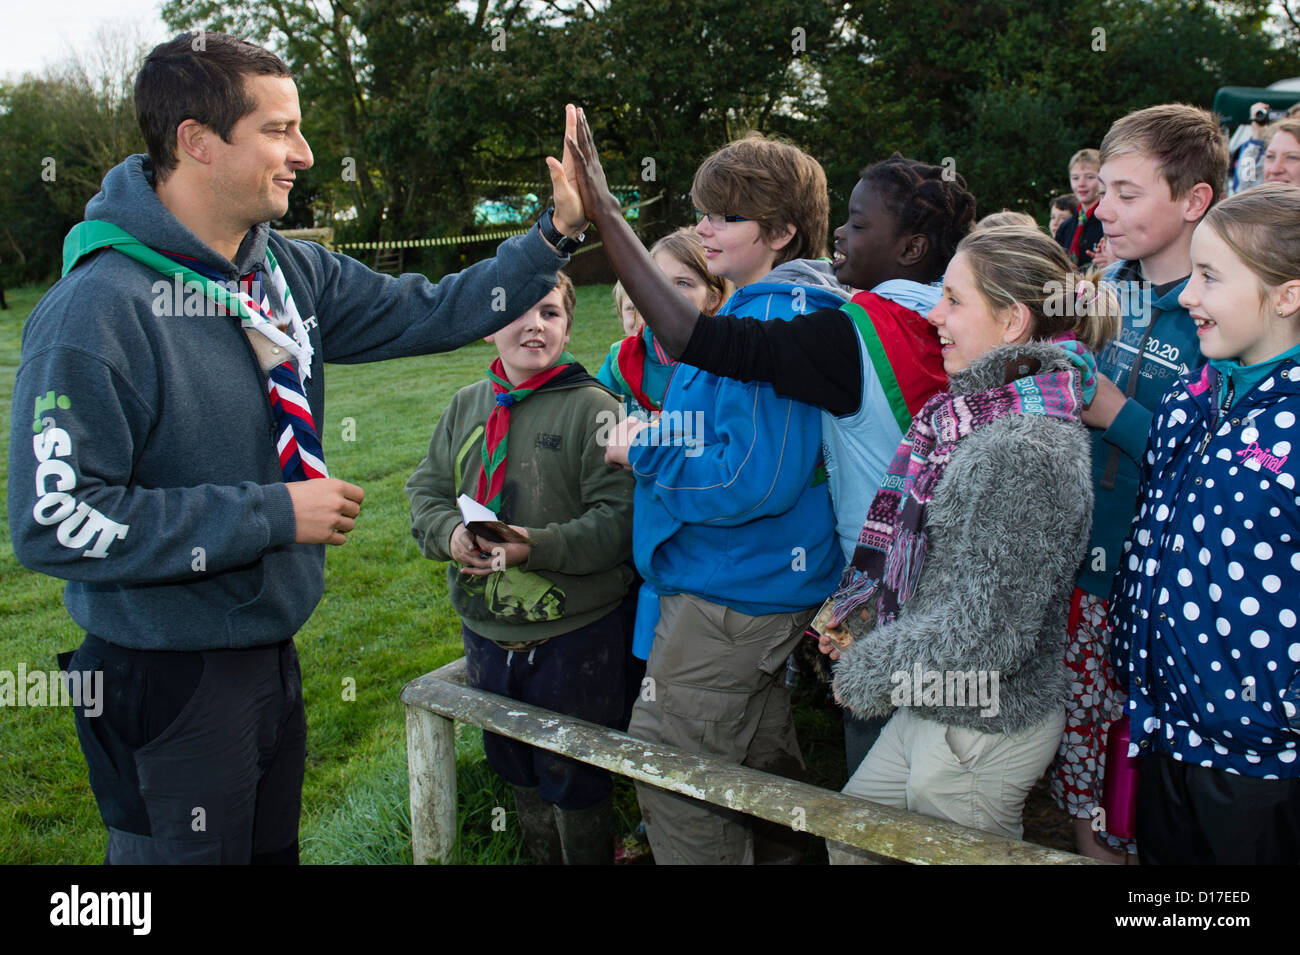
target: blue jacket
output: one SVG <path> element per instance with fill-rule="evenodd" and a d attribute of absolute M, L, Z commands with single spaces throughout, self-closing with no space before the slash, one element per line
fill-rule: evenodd
<path fill-rule="evenodd" d="M 1114 663 L 1127 677 L 1133 755 L 1161 750 L 1178 759 L 1243 775 L 1270 778 L 1300 778 L 1300 632 L 1297 628 L 1296 594 L 1300 592 L 1300 497 L 1296 492 L 1300 461 L 1292 442 L 1300 442 L 1300 365 L 1288 358 L 1249 393 L 1229 400 L 1220 412 L 1218 372 L 1210 366 L 1181 378 L 1160 403 L 1141 472 L 1142 496 L 1111 603 Z"/>
<path fill-rule="evenodd" d="M 1193 321 L 1177 300 L 1186 283 L 1182 282 L 1157 299 L 1143 282 L 1136 262 L 1122 262 L 1109 269 L 1106 278 L 1117 287 L 1123 318 L 1120 334 L 1097 355 L 1097 370 L 1110 378 L 1120 389 L 1125 391 L 1137 354 L 1145 352 L 1138 370 L 1137 389 L 1107 430 L 1091 429 L 1095 505 L 1089 548 L 1076 586 L 1101 598 L 1109 597 L 1122 545 L 1133 518 L 1138 487 L 1138 467 L 1151 427 L 1152 411 L 1177 377 L 1203 365 Z"/>
<path fill-rule="evenodd" d="M 822 440 L 819 408 L 777 396 L 770 385 L 726 380 L 687 365 L 679 365 L 665 396 L 665 407 L 659 423 L 641 432 L 628 457 L 637 479 L 634 508 L 633 552 L 636 565 L 654 593 L 689 593 L 749 615 L 791 612 L 819 605 L 835 588 L 842 565 L 827 482 L 817 477 Z M 723 306 L 722 313 L 784 320 L 802 312 L 841 305 L 841 295 L 826 286 L 824 272 L 810 262 L 787 263 L 762 281 L 738 290 Z M 774 280 L 785 276 L 802 282 L 796 285 Z"/>

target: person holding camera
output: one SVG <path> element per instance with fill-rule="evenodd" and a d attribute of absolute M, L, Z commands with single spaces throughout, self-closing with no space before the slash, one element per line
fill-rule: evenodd
<path fill-rule="evenodd" d="M 1231 144 L 1231 161 L 1228 188 L 1229 195 L 1234 195 L 1264 181 L 1264 156 L 1266 148 L 1265 129 L 1276 116 L 1272 114 L 1268 103 L 1260 101 L 1252 104 L 1250 111 L 1251 122 L 1248 127 L 1242 126 L 1232 135 L 1235 142 Z"/>

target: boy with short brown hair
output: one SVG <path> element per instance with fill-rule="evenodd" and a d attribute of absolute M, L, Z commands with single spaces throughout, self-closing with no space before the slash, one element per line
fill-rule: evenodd
<path fill-rule="evenodd" d="M 829 200 L 824 170 L 815 159 L 792 144 L 754 132 L 709 155 L 696 171 L 692 192 L 693 201 L 702 209 L 756 222 L 763 240 L 777 239 L 792 231 L 790 240 L 778 250 L 772 265 L 777 266 L 799 259 L 816 259 L 825 255 L 829 216 Z"/>
<path fill-rule="evenodd" d="M 427 454 L 407 484 L 413 535 L 427 558 L 450 562 L 447 574 L 450 603 L 461 619 L 469 685 L 606 726 L 617 726 L 624 713 L 627 608 L 622 605 L 630 583 L 632 481 L 626 473 L 606 467 L 598 436 L 605 422 L 616 415 L 620 402 L 567 353 L 575 300 L 572 283 L 560 272 L 557 286 L 525 314 L 489 338 L 499 352 L 485 379 L 457 391 L 436 425 Z M 483 734 L 488 764 L 511 785 L 528 852 L 541 863 L 610 863 L 613 850 L 611 785 L 608 773 L 495 734 Z M 467 528 L 457 500 L 468 494 L 524 538 L 501 542 Z"/>
<path fill-rule="evenodd" d="M 1227 145 L 1214 117 L 1201 108 L 1170 103 L 1136 111 L 1115 122 L 1101 144 L 1099 177 L 1105 192 L 1095 210 L 1111 251 L 1123 260 L 1106 271 L 1122 302 L 1122 331 L 1097 356 L 1098 392 L 1081 417 L 1091 429 L 1095 505 L 1089 550 L 1072 599 L 1065 656 L 1072 684 L 1081 688 L 1071 703 L 1053 782 L 1054 796 L 1074 817 L 1080 850 L 1095 857 L 1109 857 L 1095 840 L 1091 825 L 1100 802 L 1104 750 L 1109 727 L 1122 713 L 1124 696 L 1109 677 L 1105 623 L 1111 586 L 1136 506 L 1139 460 L 1144 456 L 1154 408 L 1176 377 L 1203 364 L 1194 322 L 1177 300 L 1192 273 L 1190 248 L 1192 233 L 1220 193 L 1228 165 Z M 1132 843 L 1103 832 L 1095 834 L 1111 851 L 1132 849 Z"/>
<path fill-rule="evenodd" d="M 1049 214 L 1048 233 L 1054 237 L 1060 227 L 1065 221 L 1073 216 L 1078 204 L 1073 195 L 1068 193 L 1055 196 L 1049 204 Z"/>
<path fill-rule="evenodd" d="M 611 436 L 607 458 L 632 469 L 637 480 L 633 548 L 638 570 L 645 579 L 638 608 L 637 637 L 653 636 L 647 669 L 648 688 L 636 702 L 628 734 L 697 754 L 788 775 L 803 769 L 788 693 L 778 676 L 815 608 L 833 590 L 843 564 L 827 485 L 818 472 L 822 440 L 819 409 L 778 395 L 770 384 L 726 379 L 680 364 L 664 397 L 662 416 L 651 426 L 631 419 Z M 820 308 L 838 308 L 848 296 L 826 263 L 804 258 L 824 254 L 829 215 L 825 176 L 815 159 L 789 144 L 752 136 L 728 144 L 708 157 L 696 173 L 692 190 L 708 271 L 737 286 L 719 313 L 777 322 Z M 775 857 L 763 826 L 736 814 L 654 787 L 638 785 L 638 795 L 656 863 L 746 864 Z M 782 845 L 780 856 L 794 858 L 801 847 Z"/>

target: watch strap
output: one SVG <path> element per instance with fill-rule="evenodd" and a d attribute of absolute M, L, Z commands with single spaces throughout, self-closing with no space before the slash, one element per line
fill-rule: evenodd
<path fill-rule="evenodd" d="M 553 220 L 554 206 L 547 208 L 539 218 L 537 225 L 543 237 L 562 254 L 569 255 L 580 247 L 585 237 L 585 233 L 573 238 L 559 231 L 554 224 Z"/>

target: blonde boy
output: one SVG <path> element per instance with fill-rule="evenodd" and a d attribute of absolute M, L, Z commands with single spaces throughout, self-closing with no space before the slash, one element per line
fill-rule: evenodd
<path fill-rule="evenodd" d="M 1101 186 L 1098 177 L 1101 160 L 1097 149 L 1081 149 L 1071 157 L 1068 167 L 1071 188 L 1076 204 L 1072 214 L 1058 227 L 1054 234 L 1056 239 L 1080 269 L 1085 269 L 1091 263 L 1094 250 L 1102 236 L 1102 229 L 1094 215 L 1099 199 Z"/>

